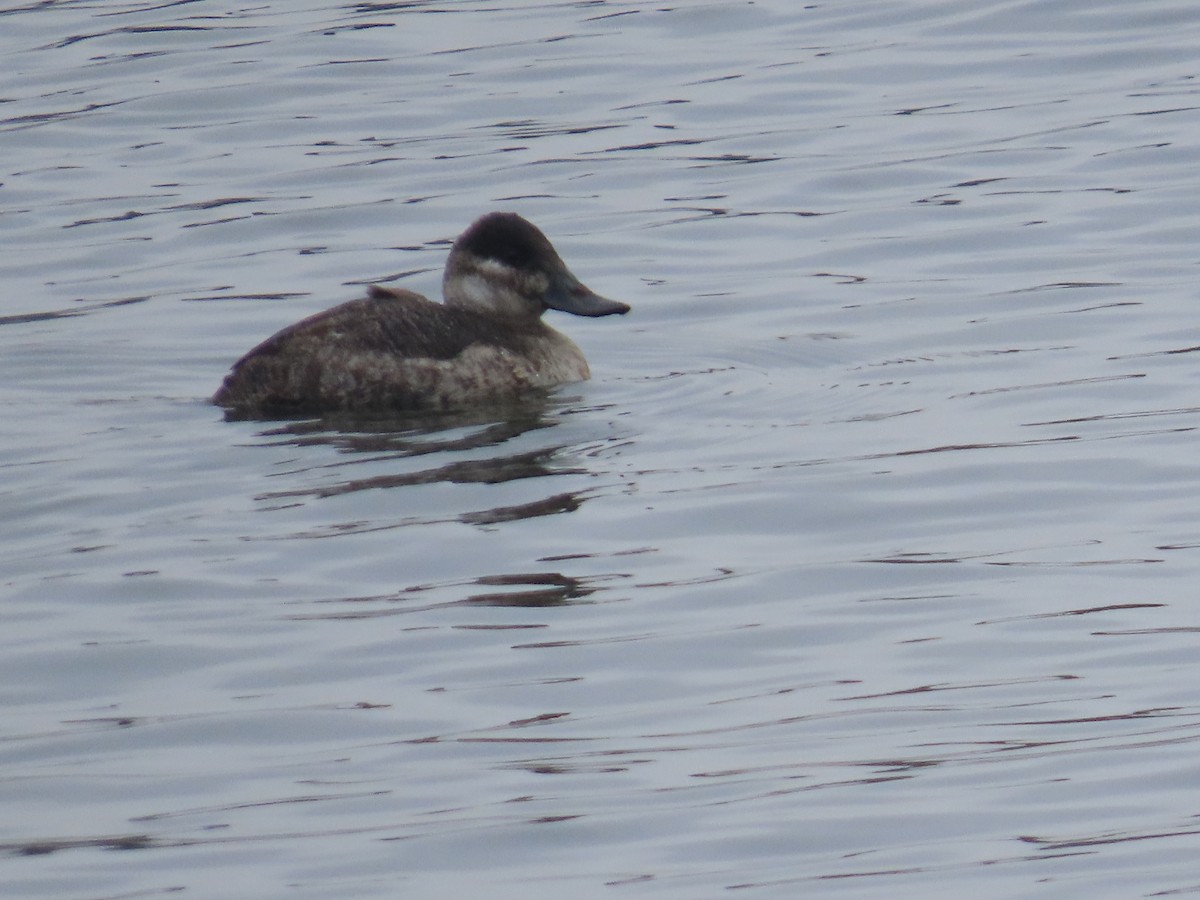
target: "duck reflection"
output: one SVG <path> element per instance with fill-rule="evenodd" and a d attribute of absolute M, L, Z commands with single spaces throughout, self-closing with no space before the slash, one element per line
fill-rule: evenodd
<path fill-rule="evenodd" d="M 315 601 L 320 605 L 332 604 L 337 608 L 330 612 L 292 614 L 289 618 L 294 620 L 333 619 L 363 619 L 405 615 L 455 607 L 485 607 L 544 608 L 599 602 L 591 595 L 610 589 L 604 582 L 626 580 L 630 576 L 623 574 L 572 576 L 555 571 L 486 575 L 462 581 L 435 584 L 415 585 L 389 596 L 349 597 Z M 412 602 L 423 595 L 431 593 L 435 596 L 442 593 L 461 594 L 465 588 L 468 594 L 450 599 L 429 599 L 421 604 Z M 511 623 L 506 625 L 470 626 L 461 625 L 456 627 L 520 628 L 545 627 L 526 623 Z"/>
<path fill-rule="evenodd" d="M 407 457 L 446 451 L 468 450 L 501 444 L 529 432 L 550 428 L 558 424 L 558 409 L 568 397 L 553 403 L 548 395 L 533 395 L 503 406 L 484 409 L 430 413 L 401 413 L 383 414 L 333 413 L 314 419 L 288 421 L 260 433 L 261 437 L 281 439 L 270 443 L 298 446 L 329 446 L 348 453 L 397 453 Z"/>
<path fill-rule="evenodd" d="M 567 413 L 562 408 L 571 398 L 527 398 L 502 410 L 420 415 L 369 416 L 340 414 L 313 420 L 290 422 L 260 433 L 266 446 L 331 447 L 339 454 L 332 463 L 327 456 L 284 472 L 290 481 L 321 469 L 322 481 L 260 494 L 255 499 L 273 502 L 331 498 L 368 490 L 392 489 L 436 484 L 489 485 L 554 476 L 586 474 L 588 470 L 574 463 L 573 444 L 536 438 L 537 431 L 547 437 Z M 455 521 L 480 526 L 575 511 L 586 498 L 586 490 L 537 495 L 524 502 L 493 507 L 467 509 L 450 516 L 420 517 L 402 522 L 407 525 L 428 524 L 435 521 Z M 417 469 L 402 462 L 444 453 L 449 460 Z M 324 480 L 330 469 L 352 468 L 358 477 Z M 377 473 L 358 475 L 365 465 L 375 469 Z M 381 465 L 394 470 L 378 472 Z"/>
<path fill-rule="evenodd" d="M 420 471 L 380 475 L 357 479 L 350 479 L 321 486 L 263 493 L 257 496 L 257 500 L 273 500 L 292 497 L 330 497 L 365 490 L 393 488 L 424 484 L 445 483 L 468 484 L 472 483 L 495 484 L 522 479 L 553 475 L 576 474 L 585 470 L 569 467 L 550 467 L 549 463 L 564 448 L 559 445 L 542 449 L 488 458 L 457 461 Z"/>
<path fill-rule="evenodd" d="M 514 587 L 525 586 L 524 590 L 492 591 L 472 594 L 460 602 L 465 605 L 523 607 L 543 607 L 564 605 L 589 596 L 602 588 L 592 583 L 599 579 L 584 577 L 574 577 L 555 572 L 483 576 L 473 580 L 476 585 L 494 587 Z"/>

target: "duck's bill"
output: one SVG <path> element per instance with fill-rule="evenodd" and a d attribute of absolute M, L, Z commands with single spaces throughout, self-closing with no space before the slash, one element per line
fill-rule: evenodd
<path fill-rule="evenodd" d="M 626 313 L 631 309 L 628 304 L 603 297 L 593 292 L 572 276 L 567 276 L 554 285 L 544 298 L 546 307 L 582 316 L 595 317 Z"/>

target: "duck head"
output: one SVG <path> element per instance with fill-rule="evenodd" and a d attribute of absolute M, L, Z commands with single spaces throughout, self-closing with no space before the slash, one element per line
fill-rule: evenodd
<path fill-rule="evenodd" d="M 627 313 L 630 308 L 627 304 L 602 297 L 584 286 L 569 270 L 545 235 L 531 223 L 515 213 L 493 212 L 478 218 L 455 242 L 447 260 L 443 283 L 443 295 L 447 305 L 475 310 L 489 315 L 515 318 L 538 317 L 548 308 L 579 315 L 593 317 Z"/>

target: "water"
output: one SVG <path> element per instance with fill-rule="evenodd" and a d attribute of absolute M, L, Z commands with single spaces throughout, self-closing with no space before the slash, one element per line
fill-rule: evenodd
<path fill-rule="evenodd" d="M 1071 897 L 1176 895 L 1200 890 L 1195 660 L 1198 557 L 1195 378 L 1200 17 L 1189 3 L 994 3 L 982 8 L 928 1 L 904 4 L 646 3 L 32 4 L 0 11 L 0 228 L 3 232 L 0 685 L 0 883 L 5 897 L 298 896 L 633 896 Z M 540 225 L 591 288 L 635 306 L 624 320 L 556 320 L 588 353 L 595 379 L 494 417 L 380 422 L 227 423 L 205 402 L 234 358 L 277 328 L 380 281 L 435 294 L 448 242 L 481 211 L 514 208 Z"/>

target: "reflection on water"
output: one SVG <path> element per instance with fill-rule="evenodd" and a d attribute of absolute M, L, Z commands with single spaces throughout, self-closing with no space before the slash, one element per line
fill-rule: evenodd
<path fill-rule="evenodd" d="M 555 426 L 560 410 L 545 396 L 533 394 L 502 408 L 472 409 L 430 413 L 407 413 L 390 415 L 332 414 L 316 419 L 295 421 L 261 432 L 264 437 L 283 437 L 296 446 L 329 445 L 343 452 L 364 453 L 385 452 L 408 456 L 437 452 L 451 452 L 501 444 L 525 433 Z"/>
<path fill-rule="evenodd" d="M 109 308 L 145 302 L 151 298 L 147 297 L 134 297 L 67 308 L 39 312 L 14 314 L 0 316 L 0 325 L 16 325 L 83 315 Z"/>
<path fill-rule="evenodd" d="M 353 606 L 351 610 L 292 615 L 294 619 L 329 618 L 345 618 L 352 619 L 420 613 L 435 609 L 457 606 L 490 606 L 535 608 L 560 606 L 581 600 L 606 589 L 604 582 L 623 579 L 628 576 L 612 575 L 575 577 L 556 572 L 533 572 L 527 573 L 481 576 L 466 581 L 411 586 L 395 594 L 381 597 L 351 597 L 314 602 Z M 420 602 L 424 595 L 447 593 L 455 595 L 462 593 L 461 588 L 482 587 L 524 588 L 525 589 L 471 593 L 448 601 Z M 527 624 L 518 627 L 547 627 Z"/>
<path fill-rule="evenodd" d="M 415 470 L 328 481 L 312 486 L 259 493 L 254 499 L 271 502 L 270 509 L 282 508 L 279 502 L 293 498 L 327 498 L 369 490 L 383 490 L 434 484 L 499 484 L 510 481 L 578 475 L 588 471 L 574 462 L 575 448 L 567 444 L 548 444 L 539 438 L 537 449 L 514 451 L 507 448 L 518 439 L 556 427 L 562 414 L 546 395 L 532 395 L 498 409 L 428 414 L 383 416 L 339 415 L 285 424 L 259 433 L 268 440 L 262 446 L 330 447 L 338 452 L 338 460 L 319 464 L 326 471 L 439 454 L 453 459 L 440 465 Z M 434 521 L 453 521 L 482 526 L 575 511 L 585 501 L 588 491 L 567 491 L 540 497 L 517 504 L 462 511 L 449 519 L 406 519 L 405 525 L 426 525 Z M 456 457 L 482 449 L 490 452 L 464 460 Z M 290 466 L 286 475 L 294 477 L 300 470 Z M 344 533 L 351 525 L 328 533 Z M 547 489 L 553 484 L 547 480 L 539 489 Z"/>
<path fill-rule="evenodd" d="M 547 398 L 527 398 L 521 407 L 508 410 L 485 410 L 416 416 L 362 417 L 338 416 L 292 423 L 260 433 L 264 438 L 284 437 L 283 441 L 270 440 L 265 446 L 293 445 L 298 447 L 329 446 L 343 456 L 335 462 L 323 464 L 326 469 L 339 469 L 351 465 L 436 454 L 452 455 L 481 449 L 496 450 L 524 435 L 554 427 L 558 420 L 547 412 Z M 516 453 L 497 453 L 481 458 L 458 460 L 436 467 L 407 473 L 346 480 L 313 488 L 265 493 L 259 500 L 308 495 L 326 497 L 360 490 L 445 482 L 493 484 L 523 478 L 570 473 L 579 470 L 553 467 L 554 460 L 566 449 L 562 446 L 552 446 Z"/>

